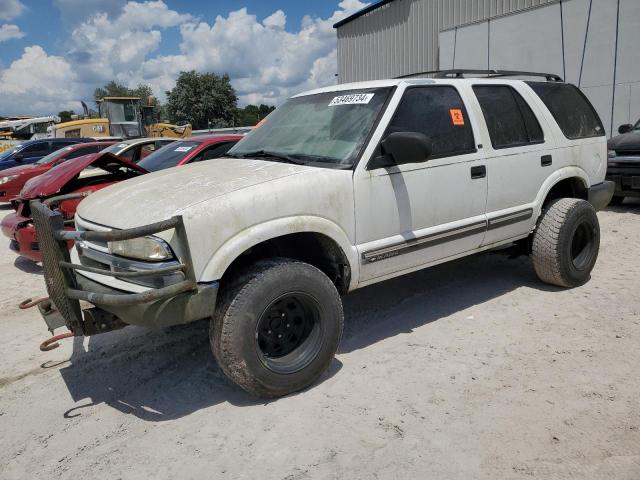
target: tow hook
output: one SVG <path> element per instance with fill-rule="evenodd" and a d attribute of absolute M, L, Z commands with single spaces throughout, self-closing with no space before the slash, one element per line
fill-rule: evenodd
<path fill-rule="evenodd" d="M 43 297 L 35 300 L 30 298 L 25 300 L 18 305 L 19 308 L 23 310 L 37 306 L 40 312 L 43 316 L 52 334 L 56 328 L 62 327 L 66 325 L 64 319 L 60 314 L 53 306 L 50 297 Z M 59 347 L 58 341 L 67 338 L 74 336 L 74 332 L 70 331 L 65 333 L 53 336 L 40 344 L 40 351 L 49 351 Z"/>
<path fill-rule="evenodd" d="M 75 333 L 71 332 L 65 332 L 65 333 L 54 336 L 42 342 L 39 347 L 41 351 L 49 351 L 55 349 L 59 347 L 58 341 L 63 339 L 73 337 Z"/>
<path fill-rule="evenodd" d="M 28 309 L 50 300 L 49 297 L 44 297 L 34 300 L 30 298 L 27 299 L 22 302 L 18 305 L 19 309 Z"/>

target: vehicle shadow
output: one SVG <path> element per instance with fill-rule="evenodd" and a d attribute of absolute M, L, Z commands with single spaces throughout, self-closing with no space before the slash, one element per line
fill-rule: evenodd
<path fill-rule="evenodd" d="M 608 211 L 618 213 L 629 213 L 640 214 L 640 198 L 631 198 L 627 197 L 621 205 L 614 206 L 610 205 L 605 208 L 605 211 Z"/>
<path fill-rule="evenodd" d="M 213 358 L 208 341 L 208 321 L 201 321 L 192 324 L 161 330 L 154 330 L 132 327 L 87 339 L 75 338 L 70 362 L 59 370 L 74 401 L 81 403 L 64 413 L 65 417 L 81 416 L 83 408 L 102 403 L 147 421 L 164 421 L 181 417 L 224 401 L 240 407 L 266 403 L 247 394 L 225 377 Z M 460 260 L 361 289 L 345 297 L 345 332 L 339 353 L 365 348 L 386 338 L 408 332 L 456 312 L 487 301 L 522 286 L 531 286 L 538 289 L 557 290 L 538 281 L 527 257 L 508 260 L 507 255 L 488 253 Z M 320 382 L 336 374 L 343 365 L 336 358 L 329 371 L 321 378 Z"/>
<path fill-rule="evenodd" d="M 43 275 L 43 270 L 41 265 L 27 258 L 21 256 L 17 256 L 14 262 L 14 267 L 15 267 L 23 272 L 31 274 L 38 274 Z"/>

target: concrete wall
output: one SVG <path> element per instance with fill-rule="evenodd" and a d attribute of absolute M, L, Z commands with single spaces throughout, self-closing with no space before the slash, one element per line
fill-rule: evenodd
<path fill-rule="evenodd" d="M 640 0 L 564 0 L 557 3 L 517 14 L 443 31 L 439 35 L 439 62 L 441 68 L 468 68 L 471 61 L 473 67 L 517 69 L 556 73 L 580 87 L 597 109 L 609 136 L 616 134 L 619 124 L 636 122 L 640 116 L 640 22 Z"/>

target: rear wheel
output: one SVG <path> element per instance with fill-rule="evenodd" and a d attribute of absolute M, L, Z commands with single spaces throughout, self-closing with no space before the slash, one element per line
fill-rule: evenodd
<path fill-rule="evenodd" d="M 287 259 L 275 259 L 257 263 L 233 281 L 222 294 L 219 305 L 211 321 L 210 338 L 213 352 L 219 364 L 228 377 L 248 392 L 261 397 L 279 397 L 302 389 L 312 384 L 329 366 L 337 349 L 343 329 L 343 315 L 341 299 L 334 285 L 324 273 L 309 264 Z"/>
<path fill-rule="evenodd" d="M 581 285 L 588 281 L 592 270 L 596 262 L 599 250 L 600 234 L 599 224 L 595 210 L 589 202 L 583 200 L 570 198 L 564 198 L 553 201 L 542 214 L 533 236 L 532 256 L 535 270 L 539 278 L 548 283 L 564 287 L 573 287 Z"/>

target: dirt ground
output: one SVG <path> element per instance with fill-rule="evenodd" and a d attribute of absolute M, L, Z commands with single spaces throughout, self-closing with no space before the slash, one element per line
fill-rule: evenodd
<path fill-rule="evenodd" d="M 5 282 L 0 299 L 0 479 L 72 478 L 387 479 L 640 479 L 640 202 L 629 202 L 622 207 L 601 212 L 602 241 L 599 259 L 589 284 L 573 290 L 561 290 L 539 283 L 527 258 L 509 259 L 503 254 L 487 253 L 357 291 L 345 299 L 346 328 L 340 350 L 329 372 L 316 385 L 302 393 L 267 403 L 255 400 L 226 380 L 210 354 L 206 322 L 157 331 L 133 327 L 85 340 L 66 340 L 58 350 L 42 354 L 37 345 L 49 335 L 36 311 L 19 311 L 15 306 L 26 297 L 44 293 L 41 271 L 34 264 L 19 260 L 3 245 L 0 257 L 0 278 Z"/>

